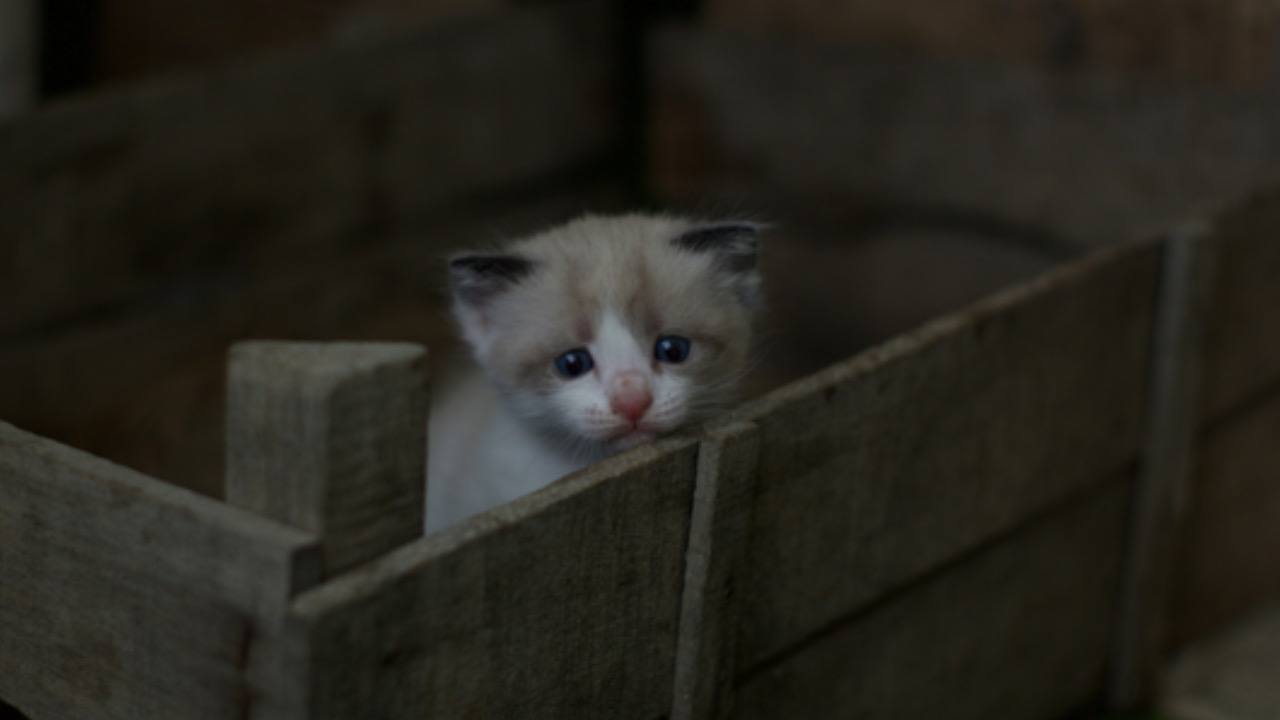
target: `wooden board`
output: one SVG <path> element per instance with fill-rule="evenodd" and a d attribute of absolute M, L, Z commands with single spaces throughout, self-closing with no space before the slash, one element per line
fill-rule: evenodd
<path fill-rule="evenodd" d="M 1225 631 L 1204 639 L 1183 650 L 1170 664 L 1167 685 L 1158 703 L 1161 712 L 1169 717 L 1184 720 L 1272 720 L 1280 707 L 1280 609 L 1273 608 L 1236 624 Z"/>
<path fill-rule="evenodd" d="M 320 554 L 313 536 L 201 497 L 0 423 L 0 656 L 0 697 L 34 718 L 206 718 L 281 717 L 298 709 L 303 685 L 287 664 L 280 623 L 291 596 L 320 580 Z"/>
<path fill-rule="evenodd" d="M 1208 636 L 1251 611 L 1280 601 L 1280 469 L 1280 396 L 1273 396 L 1268 402 L 1201 436 L 1198 466 L 1188 504 L 1189 509 L 1172 603 L 1172 643 L 1175 648 Z"/>
<path fill-rule="evenodd" d="M 737 666 L 740 672 L 760 664 L 895 588 L 1136 460 L 1141 436 L 1159 251 L 1157 243 L 1140 243 L 1094 255 L 775 392 L 735 413 L 760 426 L 760 455 Z"/>
<path fill-rule="evenodd" d="M 143 73 L 172 72 L 174 68 L 223 61 L 281 46 L 291 46 L 301 42 L 322 42 L 332 37 L 372 35 L 396 26 L 457 22 L 457 17 L 498 9 L 504 0 L 344 0 L 322 4 L 298 0 L 269 0 L 265 2 L 202 0 L 177 4 L 159 4 L 138 0 L 106 0 L 102 1 L 96 77 L 113 81 Z"/>
<path fill-rule="evenodd" d="M 651 720 L 671 710 L 676 637 L 698 448 L 694 439 L 677 438 L 647 445 L 560 481 L 537 492 L 420 540 L 300 596 L 294 605 L 292 631 L 311 658 L 312 693 L 309 702 L 314 718 L 493 717 L 548 718 L 588 717 Z"/>
<path fill-rule="evenodd" d="M 263 341 L 238 343 L 230 351 L 227 405 L 227 502 L 312 533 L 320 537 L 325 577 L 330 577 L 423 535 L 426 475 L 428 357 L 425 347 L 409 343 L 309 343 Z"/>
<path fill-rule="evenodd" d="M 1177 226 L 1164 235 L 1156 318 L 1154 326 L 1141 455 L 1135 480 L 1126 554 L 1108 682 L 1108 705 L 1114 709 L 1134 710 L 1148 705 L 1154 696 L 1168 651 L 1168 604 L 1177 543 L 1185 515 L 1197 447 L 1198 401 L 1203 362 L 1203 333 L 1210 300 L 1214 240 L 1209 223 L 1202 219 Z"/>
<path fill-rule="evenodd" d="M 739 680 L 732 717 L 743 720 L 853 718 L 917 719 L 1017 718 L 1051 720 L 1096 699 L 1101 690 L 1124 542 L 1129 484 L 1125 477 L 1088 492 L 1060 509 L 867 611 L 850 617 L 807 645 Z"/>
<path fill-rule="evenodd" d="M 713 22 L 721 26 L 758 31 L 798 33 L 810 37 L 910 50 L 951 57 L 1029 61 L 1048 66 L 1086 67 L 1143 72 L 1258 86 L 1271 77 L 1280 24 L 1280 4 L 1270 0 L 1189 0 L 1173 3 L 1162 0 L 1070 0 L 1048 3 L 1038 0 L 911 0 L 889 4 L 868 0 L 833 3 L 818 0 L 711 0 L 708 10 Z"/>
<path fill-rule="evenodd" d="M 613 62 L 604 10 L 591 2 L 533 6 L 449 27 L 401 31 L 375 41 L 337 44 L 132 86 L 55 105 L 0 128 L 0 282 L 7 299 L 0 307 L 0 338 L 110 310 L 123 303 L 181 291 L 243 273 L 284 272 L 406 235 L 421 235 L 429 221 L 448 214 L 451 206 L 515 187 L 546 187 L 548 175 L 573 172 L 611 152 L 616 122 L 607 103 Z"/>
<path fill-rule="evenodd" d="M 1215 259 L 1214 296 L 1206 329 L 1206 361 L 1202 410 L 1202 419 L 1210 422 L 1264 395 L 1280 390 L 1280 189 L 1267 189 L 1243 204 L 1228 207 L 1216 216 L 1217 254 Z"/>
<path fill-rule="evenodd" d="M 654 179 L 658 191 L 696 198 L 718 197 L 723 206 L 741 206 L 743 187 L 754 194 L 789 193 L 907 205 L 1041 230 L 1078 248 L 1094 247 L 1144 232 L 1204 201 L 1241 195 L 1279 174 L 1280 146 L 1272 141 L 1271 129 L 1280 125 L 1280 103 L 1265 94 L 1084 71 L 1060 73 L 1025 65 L 948 61 L 786 39 L 670 26 L 657 34 L 652 47 Z"/>
<path fill-rule="evenodd" d="M 758 432 L 753 424 L 739 422 L 712 428 L 703 437 L 699 453 L 698 471 L 685 564 L 685 574 L 675 666 L 674 695 L 670 720 L 723 718 L 728 711 L 737 636 L 738 609 L 745 569 L 747 532 L 749 528 L 758 452 Z"/>

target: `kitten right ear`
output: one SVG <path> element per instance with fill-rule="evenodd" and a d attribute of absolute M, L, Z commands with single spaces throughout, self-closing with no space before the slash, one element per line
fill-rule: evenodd
<path fill-rule="evenodd" d="M 468 255 L 452 258 L 449 267 L 450 284 L 455 296 L 460 302 L 479 307 L 533 272 L 534 264 L 531 260 L 515 255 Z"/>

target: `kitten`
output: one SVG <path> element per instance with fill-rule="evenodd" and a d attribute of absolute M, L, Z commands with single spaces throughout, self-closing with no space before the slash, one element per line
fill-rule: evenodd
<path fill-rule="evenodd" d="M 427 509 L 429 533 L 528 492 L 605 457 L 706 418 L 728 403 L 747 362 L 753 313 L 758 303 L 757 226 L 740 222 L 705 224 L 667 217 L 640 215 L 587 217 L 511 245 L 496 253 L 456 255 L 449 264 L 455 318 L 482 372 L 456 382 L 436 383 L 445 392 L 432 408 Z"/>

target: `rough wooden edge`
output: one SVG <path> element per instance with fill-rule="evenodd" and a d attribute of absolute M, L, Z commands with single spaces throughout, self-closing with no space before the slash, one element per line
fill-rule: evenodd
<path fill-rule="evenodd" d="M 38 63 L 37 53 L 38 33 L 37 18 L 38 14 L 36 0 L 7 0 L 0 4 L 0 122 L 29 110 L 36 98 Z"/>
<path fill-rule="evenodd" d="M 732 418 L 751 421 L 787 404 L 878 368 L 891 364 L 945 339 L 967 327 L 978 325 L 1033 298 L 1050 293 L 1063 286 L 1082 281 L 1101 267 L 1117 262 L 1120 258 L 1149 251 L 1155 240 L 1138 240 L 1092 252 L 1078 260 L 1064 264 L 1041 275 L 997 293 L 958 310 L 941 316 L 912 331 L 898 335 L 853 357 L 789 383 L 756 399 L 743 404 L 731 411 Z"/>
<path fill-rule="evenodd" d="M 321 535 L 326 575 L 331 575 L 378 556 L 423 534 L 427 411 L 427 353 L 424 347 L 407 343 L 244 342 L 231 348 L 228 375 L 226 502 Z"/>
<path fill-rule="evenodd" d="M 480 539 L 502 531 L 619 475 L 628 472 L 668 454 L 681 451 L 697 442 L 696 438 L 679 435 L 646 444 L 572 474 L 539 490 L 401 546 L 371 562 L 308 590 L 295 598 L 291 612 L 301 620 L 308 621 L 349 604 L 368 599 L 422 566 L 462 549 Z"/>
<path fill-rule="evenodd" d="M 1214 248 L 1213 227 L 1205 221 L 1190 221 L 1172 229 L 1165 236 L 1149 378 L 1146 429 L 1127 542 L 1126 570 L 1122 579 L 1111 671 L 1108 680 L 1108 703 L 1115 708 L 1130 709 L 1150 699 L 1157 687 L 1165 648 L 1166 602 L 1171 577 L 1174 543 L 1186 503 L 1193 464 L 1203 349 L 1202 335 L 1210 305 Z"/>
<path fill-rule="evenodd" d="M 26 597 L 39 592 L 53 601 L 17 621 L 66 648 L 76 660 L 71 670 L 38 647 L 0 645 L 0 666 L 17 662 L 17 676 L 0 671 L 0 686 L 38 693 L 32 696 L 6 690 L 5 701 L 36 706 L 28 711 L 39 717 L 79 717 L 107 713 L 107 698 L 117 702 L 112 706 L 184 707 L 183 716 L 210 717 L 215 711 L 192 700 L 217 698 L 229 704 L 241 703 L 245 717 L 289 717 L 303 691 L 297 663 L 290 662 L 279 629 L 292 598 L 322 581 L 321 547 L 316 536 L 166 483 L 0 421 L 0 475 L 18 478 L 15 486 L 0 485 L 0 496 L 37 503 L 20 517 L 16 528 L 0 527 L 0 537 L 17 530 L 17 552 L 44 552 L 48 555 L 9 555 L 9 559 L 37 557 L 42 568 L 54 568 L 53 574 L 13 572 L 0 551 L 0 583 Z M 108 674 L 105 687 L 68 693 L 44 692 L 21 683 L 35 676 L 73 684 L 99 667 L 120 667 L 127 657 L 164 666 L 168 684 L 130 663 L 125 674 Z M 216 659 L 173 644 L 173 634 L 157 640 L 154 627 L 209 629 L 202 650 L 217 654 Z M 99 641 L 121 652 L 103 654 L 102 647 L 74 637 L 78 623 L 93 628 Z M 89 596 L 82 589 L 102 590 L 115 587 L 123 593 Z M 141 655 L 139 649 L 169 648 L 159 655 Z M 67 582 L 86 582 L 78 595 Z M 169 670 L 172 661 L 186 661 L 181 670 Z M 226 626 L 227 618 L 237 618 L 238 629 Z M 34 545 L 43 536 L 55 541 Z"/>
<path fill-rule="evenodd" d="M 288 548 L 295 565 L 284 592 L 290 598 L 320 583 L 319 545 L 314 535 L 233 507 L 194 492 L 148 476 L 0 421 L 0 463 L 7 465 L 21 458 L 47 465 L 57 464 L 83 482 L 104 484 L 119 491 L 121 497 L 129 497 L 170 509 L 186 518 L 186 522 L 205 524 L 222 532 L 235 533 L 252 542 L 276 548 Z"/>
<path fill-rule="evenodd" d="M 729 707 L 737 626 L 737 611 L 749 527 L 759 441 L 759 430 L 751 423 L 736 422 L 707 432 L 700 446 L 697 477 L 686 559 L 684 586 L 677 639 L 671 720 L 686 720 L 724 717 Z"/>

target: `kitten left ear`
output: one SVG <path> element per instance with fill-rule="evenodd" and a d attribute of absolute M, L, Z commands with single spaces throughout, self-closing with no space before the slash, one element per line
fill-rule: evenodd
<path fill-rule="evenodd" d="M 533 262 L 517 255 L 466 255 L 454 257 L 449 264 L 449 280 L 455 301 L 453 311 L 460 325 L 463 335 L 480 357 L 487 356 L 491 339 L 490 324 L 487 314 L 494 299 L 533 272 L 535 266 Z"/>
<path fill-rule="evenodd" d="M 728 274 L 734 294 L 747 309 L 755 309 L 759 303 L 759 277 L 756 271 L 758 248 L 757 236 L 762 226 L 745 222 L 729 222 L 696 226 L 672 240 L 672 244 L 680 249 L 691 252 L 712 254 L 719 269 Z"/>
<path fill-rule="evenodd" d="M 696 226 L 672 240 L 673 245 L 683 250 L 699 253 L 713 253 L 723 269 L 733 272 L 746 272 L 754 270 L 757 261 L 758 247 L 757 236 L 761 227 L 755 224 L 744 222 L 729 222 Z"/>

